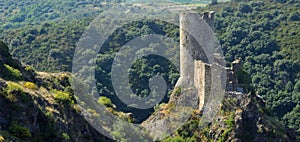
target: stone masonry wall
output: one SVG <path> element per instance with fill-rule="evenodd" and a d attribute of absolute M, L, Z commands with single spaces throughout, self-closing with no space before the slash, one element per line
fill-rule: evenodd
<path fill-rule="evenodd" d="M 202 17 L 197 13 L 181 13 L 180 18 L 180 78 L 175 87 L 181 87 L 181 89 L 185 90 L 189 89 L 194 88 L 196 89 L 199 97 L 199 110 L 202 109 L 206 101 L 206 95 L 210 95 L 211 85 L 211 67 L 208 63 L 208 57 L 204 51 L 204 49 L 196 39 L 197 38 L 201 38 L 202 41 L 206 41 L 206 35 L 196 34 L 201 33 L 200 30 L 206 30 L 198 27 L 205 27 L 204 25 L 206 21 L 212 28 L 213 26 L 213 18 L 214 12 L 205 12 Z M 192 36 L 192 34 L 198 36 L 196 37 Z M 207 42 L 211 42 L 208 39 Z"/>

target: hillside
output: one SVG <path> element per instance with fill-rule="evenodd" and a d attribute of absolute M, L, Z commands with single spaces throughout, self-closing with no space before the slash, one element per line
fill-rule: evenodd
<path fill-rule="evenodd" d="M 300 5 L 299 1 L 292 0 L 282 1 L 259 1 L 253 0 L 253 1 L 221 3 L 217 5 L 205 8 L 217 11 L 216 18 L 216 28 L 217 36 L 222 44 L 225 55 L 226 61 L 230 62 L 239 57 L 245 62 L 243 68 L 249 73 L 252 79 L 248 80 L 253 87 L 262 97 L 266 101 L 266 105 L 273 113 L 275 118 L 283 122 L 288 126 L 295 129 L 300 132 L 299 114 L 300 96 L 299 90 L 300 80 L 300 50 L 300 40 L 296 40 L 300 38 Z"/>
<path fill-rule="evenodd" d="M 110 141 L 92 128 L 80 114 L 81 110 L 77 105 L 73 93 L 70 82 L 71 75 L 67 73 L 49 73 L 37 72 L 30 66 L 23 65 L 17 60 L 13 59 L 8 51 L 8 47 L 0 41 L 0 122 L 0 141 L 71 141 Z"/>
<path fill-rule="evenodd" d="M 171 142 L 175 141 L 180 142 L 188 141 L 197 142 L 199 141 L 204 142 L 216 142 L 214 141 L 222 142 L 226 141 L 243 142 L 265 142 L 269 141 L 276 142 L 284 141 L 297 142 L 297 136 L 293 130 L 286 127 L 282 123 L 275 119 L 271 116 L 271 112 L 265 107 L 265 102 L 261 98 L 252 93 L 247 94 L 243 94 L 227 93 L 223 101 L 222 102 L 221 109 L 213 119 L 211 123 L 206 126 L 198 125 L 204 122 L 201 121 L 202 112 L 195 111 L 189 121 L 187 122 L 172 135 L 163 140 L 165 142 Z M 175 118 L 180 117 L 173 114 L 166 114 L 171 107 L 163 107 L 155 112 L 145 123 L 154 123 L 159 119 L 163 119 L 163 117 L 168 117 Z M 164 125 L 169 123 L 160 123 L 162 124 L 161 128 L 170 127 L 172 126 Z M 166 106 L 170 106 L 170 103 L 166 105 Z"/>
<path fill-rule="evenodd" d="M 92 15 L 99 12 L 110 6 L 102 0 L 75 1 L 69 0 L 61 1 L 53 0 L 55 1 L 49 0 L 38 1 L 24 0 L 21 1 L 13 0 L 10 1 L 0 1 L 0 22 L 1 26 L 0 27 L 6 30 L 9 29 L 22 27 L 28 25 L 39 25 L 47 21 L 57 21 L 64 20 L 68 19 L 81 18 Z"/>

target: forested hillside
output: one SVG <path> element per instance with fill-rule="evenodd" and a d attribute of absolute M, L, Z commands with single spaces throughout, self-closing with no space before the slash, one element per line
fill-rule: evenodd
<path fill-rule="evenodd" d="M 216 20 L 216 29 L 217 35 L 223 47 L 225 53 L 226 61 L 232 61 L 240 56 L 244 62 L 244 69 L 250 74 L 252 79 L 250 81 L 254 89 L 264 98 L 267 103 L 267 106 L 276 118 L 283 121 L 289 127 L 294 128 L 300 131 L 300 123 L 299 119 L 300 113 L 299 107 L 300 97 L 299 89 L 300 85 L 300 30 L 300 1 L 294 0 L 285 1 L 253 1 L 236 3 L 238 2 L 225 3 L 207 8 L 209 9 L 217 11 Z"/>
<path fill-rule="evenodd" d="M 28 25 L 35 25 L 40 24 L 46 21 L 59 21 L 63 19 L 65 20 L 69 19 L 82 18 L 90 15 L 94 13 L 101 12 L 105 7 L 109 7 L 109 3 L 107 3 L 103 0 L 92 0 L 84 1 L 76 0 L 78 1 L 68 0 L 61 1 L 53 0 L 55 1 L 49 0 L 38 1 L 24 0 L 19 1 L 17 0 L 13 0 L 9 1 L 0 1 L 0 19 L 1 27 L 5 29 L 9 29 L 13 28 L 22 27 Z"/>
<path fill-rule="evenodd" d="M 224 3 L 220 3 L 217 5 L 211 5 L 205 8 L 198 8 L 200 12 L 212 10 L 216 11 L 216 16 L 215 31 L 224 51 L 226 60 L 228 64 L 238 58 L 242 58 L 244 62 L 243 69 L 249 73 L 252 79 L 243 81 L 250 83 L 254 91 L 265 100 L 266 104 L 265 112 L 272 117 L 274 117 L 281 121 L 287 126 L 296 130 L 299 140 L 300 132 L 300 109 L 300 95 L 299 91 L 300 73 L 300 9 L 300 1 L 295 0 L 271 1 L 265 1 L 251 0 L 247 1 L 239 0 L 233 0 L 232 2 Z M 200 135 L 201 139 L 206 141 L 210 141 L 215 138 L 225 137 L 231 134 L 232 128 L 230 128 L 230 119 L 235 120 L 234 125 L 237 126 L 236 120 L 237 114 L 227 117 L 226 123 L 227 128 L 218 136 L 212 138 L 212 128 L 217 127 L 214 122 L 209 128 L 194 133 L 194 136 L 190 137 L 189 131 L 179 130 L 176 136 L 169 140 L 175 139 L 180 141 L 189 140 Z M 252 130 L 246 130 L 243 135 L 242 141 L 265 141 L 263 140 L 258 140 L 247 133 Z M 185 129 L 191 129 L 194 125 L 194 121 L 190 120 Z M 269 137 L 273 137 L 271 141 L 275 141 L 274 135 L 264 137 Z M 228 104 L 223 102 L 226 107 Z M 224 138 L 219 141 L 225 141 Z M 272 131 L 277 133 L 277 130 Z M 263 132 L 259 130 L 256 132 Z"/>
<path fill-rule="evenodd" d="M 244 61 L 243 69 L 249 75 L 251 79 L 243 79 L 244 83 L 251 85 L 252 95 L 256 93 L 264 99 L 266 106 L 262 107 L 268 121 L 273 123 L 272 117 L 277 118 L 276 124 L 283 124 L 297 131 L 298 138 L 300 134 L 300 36 L 300 0 L 233 0 L 229 2 L 219 2 L 196 9 L 199 13 L 212 10 L 216 12 L 215 21 L 215 32 L 222 46 L 228 66 L 236 58 L 240 58 Z M 70 0 L 64 1 L 49 1 L 37 2 L 24 0 L 16 2 L 0 2 L 0 33 L 0 37 L 9 47 L 12 55 L 24 63 L 30 65 L 38 71 L 58 72 L 67 71 L 71 72 L 74 51 L 78 41 L 86 27 L 96 17 L 97 13 L 107 9 L 115 3 L 107 3 L 100 0 L 78 1 L 74 2 Z M 97 59 L 96 75 L 98 92 L 101 96 L 98 102 L 105 105 L 115 114 L 121 116 L 125 113 L 129 112 L 133 113 L 132 117 L 124 117 L 131 122 L 142 122 L 159 107 L 149 109 L 142 115 L 138 115 L 145 110 L 132 109 L 119 101 L 116 96 L 111 83 L 111 67 L 114 56 L 112 53 L 119 51 L 119 46 L 141 35 L 156 33 L 167 36 L 177 41 L 179 37 L 179 27 L 159 21 L 144 20 L 130 23 L 115 31 L 105 45 Z M 165 59 L 154 56 L 148 56 L 137 61 L 131 68 L 131 86 L 137 95 L 144 96 L 149 95 L 148 79 L 159 73 L 168 81 L 168 92 L 162 102 L 166 104 L 179 76 L 178 72 L 172 64 Z M 201 131 L 195 130 L 194 123 L 198 122 L 192 118 L 186 125 L 184 129 L 180 129 L 175 138 L 185 140 L 195 135 L 210 140 L 208 130 Z M 230 126 L 237 124 L 232 122 L 234 117 L 229 112 L 246 108 L 238 108 L 235 99 L 225 100 L 230 109 L 225 109 L 219 114 L 226 116 L 224 121 Z M 224 137 L 221 141 L 228 139 L 229 133 L 233 130 L 233 126 L 227 133 L 223 132 Z M 279 134 L 285 135 L 286 133 L 268 131 L 267 136 Z M 9 66 L 5 69 L 14 71 Z M 106 19 L 102 21 L 114 23 Z M 173 58 L 179 58 L 178 54 Z M 5 75 L 0 76 L 5 79 Z M 277 128 L 272 126 L 272 130 Z M 245 139 L 250 138 L 246 135 Z"/>
<path fill-rule="evenodd" d="M 24 63 L 34 66 L 37 69 L 41 71 L 71 71 L 72 57 L 74 53 L 75 46 L 80 37 L 91 18 L 82 18 L 84 19 L 76 20 L 74 19 L 70 21 L 65 20 L 58 22 L 53 22 L 49 21 L 40 25 L 29 25 L 13 30 L 5 30 L 2 35 L 3 39 L 6 40 L 11 49 L 12 54 L 19 59 Z"/>

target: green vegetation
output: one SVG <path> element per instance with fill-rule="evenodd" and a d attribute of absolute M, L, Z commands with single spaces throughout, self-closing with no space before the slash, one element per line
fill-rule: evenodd
<path fill-rule="evenodd" d="M 298 18 L 300 10 L 299 1 L 289 0 L 277 2 L 275 1 L 261 1 L 253 0 L 251 1 L 239 1 L 239 3 L 234 2 L 220 3 L 218 5 L 209 7 L 209 10 L 213 10 L 217 12 L 215 16 L 216 21 L 215 26 L 216 31 L 224 52 L 226 60 L 228 64 L 235 59 L 240 58 L 244 61 L 243 72 L 239 73 L 239 78 L 243 78 L 242 82 L 250 82 L 250 84 L 266 102 L 267 106 L 276 118 L 283 121 L 286 125 L 295 127 L 299 130 L 300 126 L 294 120 L 299 112 L 294 111 L 299 102 L 300 98 L 297 89 L 300 76 L 300 52 L 299 48 L 300 28 L 299 29 L 300 21 Z M 251 77 L 250 79 L 243 76 L 248 72 Z M 204 11 L 203 9 L 199 11 Z M 293 116 L 290 115 L 291 112 Z"/>
<path fill-rule="evenodd" d="M 0 68 L 1 66 L 0 75 L 0 104 L 1 112 L 0 110 L 1 122 L 0 141 L 72 141 L 73 136 L 79 141 L 103 141 L 104 137 L 89 125 L 87 124 L 86 120 L 82 117 L 76 109 L 75 100 L 73 96 L 73 91 L 70 85 L 70 79 L 71 75 L 68 73 L 53 73 L 37 72 L 30 66 L 18 67 L 22 65 L 16 60 L 12 59 L 11 55 L 10 55 L 6 46 L 0 42 Z M 2 67 L 10 70 L 11 74 L 16 74 L 23 73 L 18 80 L 13 79 L 8 77 L 6 72 L 1 72 L 3 71 Z M 59 106 L 53 99 L 53 98 L 61 104 Z M 82 134 L 83 132 L 89 131 L 89 133 Z"/>
<path fill-rule="evenodd" d="M 300 127 L 299 129 L 300 121 L 298 118 L 300 118 L 300 113 L 299 115 L 300 109 L 300 105 L 298 104 L 297 106 L 293 108 L 293 110 L 285 115 L 283 119 L 286 124 L 289 124 L 287 125 L 291 128 L 295 128 L 293 129 L 297 130 L 298 133 L 300 133 Z"/>
<path fill-rule="evenodd" d="M 115 55 L 115 53 L 119 51 L 121 46 L 129 41 L 138 37 L 145 34 L 153 34 L 155 33 L 164 35 L 178 41 L 178 35 L 177 26 L 171 25 L 165 22 L 157 21 L 144 20 L 130 23 L 115 31 L 111 36 L 108 41 L 106 41 L 98 56 L 96 61 L 97 65 L 95 71 L 95 76 L 97 81 L 97 85 L 98 93 L 102 96 L 109 98 L 114 105 L 116 105 L 116 111 L 129 112 L 133 113 L 133 117 L 137 122 L 141 122 L 147 118 L 154 110 L 154 108 L 143 110 L 136 109 L 128 106 L 121 101 L 119 99 L 116 95 L 113 87 L 111 83 L 111 73 L 112 65 Z M 175 66 L 168 60 L 160 56 L 154 55 L 150 55 L 141 58 L 135 61 L 131 67 L 129 71 L 130 87 L 133 92 L 140 97 L 145 97 L 150 94 L 149 81 L 150 78 L 156 75 L 161 75 L 167 82 L 168 87 L 168 91 L 163 99 L 161 103 L 168 101 L 169 95 L 173 89 L 174 86 L 177 81 L 179 74 Z M 176 56 L 173 58 L 179 58 L 179 52 L 175 47 L 166 51 L 166 53 L 170 52 L 171 53 L 177 52 Z M 149 50 L 153 50 L 152 47 L 146 47 L 138 52 L 143 52 Z M 86 50 L 82 52 L 86 52 L 88 57 L 93 51 Z M 154 45 L 157 46 L 168 46 L 166 45 Z M 80 72 L 85 72 L 85 68 Z M 127 97 L 131 97 L 129 93 Z M 129 53 L 132 51 L 128 51 Z M 121 78 L 118 80 L 122 80 Z"/>
<path fill-rule="evenodd" d="M 98 113 L 96 112 L 98 111 L 91 109 L 86 110 L 91 114 L 94 116 L 92 117 L 100 117 L 100 114 Z"/>
<path fill-rule="evenodd" d="M 34 1 L 26 0 L 21 1 L 12 1 L 14 2 L 8 1 L 2 2 L 0 6 L 1 7 L 0 14 L 1 18 L 0 23 L 4 29 L 14 28 L 26 25 L 35 24 L 40 24 L 46 21 L 58 21 L 63 18 L 68 19 L 80 18 L 91 15 L 95 13 L 100 12 L 110 5 L 102 5 L 103 0 L 74 1 L 70 0 L 61 1 L 55 0 Z"/>
<path fill-rule="evenodd" d="M 62 133 L 62 136 L 65 141 L 70 141 L 71 140 L 70 136 L 66 133 Z"/>
<path fill-rule="evenodd" d="M 3 136 L 1 134 L 0 136 L 0 142 L 4 142 L 5 140 Z"/>
<path fill-rule="evenodd" d="M 99 104 L 104 105 L 107 107 L 112 107 L 113 105 L 110 99 L 106 97 L 101 96 L 100 98 L 99 96 L 98 102 Z"/>
<path fill-rule="evenodd" d="M 79 39 L 86 26 L 88 26 L 88 22 L 90 22 L 92 18 L 85 18 L 83 19 L 66 21 L 54 22 L 49 21 L 46 23 L 39 25 L 34 25 L 36 26 L 29 25 L 19 29 L 11 30 L 5 30 L 0 37 L 11 47 L 11 51 L 12 55 L 18 58 L 22 62 L 29 65 L 34 66 L 37 70 L 42 71 L 71 71 L 72 57 L 74 53 L 76 43 Z"/>
<path fill-rule="evenodd" d="M 4 67 L 3 72 L 5 74 L 5 78 L 12 80 L 20 80 L 22 78 L 22 74 L 19 70 L 12 67 L 6 64 L 4 64 L 5 69 Z"/>
<path fill-rule="evenodd" d="M 72 98 L 71 97 L 68 93 L 60 91 L 54 90 L 53 91 L 54 95 L 54 99 L 56 100 L 60 103 L 64 104 L 68 104 L 72 102 Z"/>
<path fill-rule="evenodd" d="M 175 94 L 176 95 L 180 95 L 182 90 L 181 91 L 181 87 L 179 87 L 175 88 L 175 92 L 174 90 Z"/>
<path fill-rule="evenodd" d="M 234 112 L 230 113 L 230 114 L 226 120 L 225 122 L 229 130 L 233 130 L 234 126 L 235 128 L 234 121 Z"/>
<path fill-rule="evenodd" d="M 299 39 L 299 8 L 296 1 L 265 2 L 253 0 L 254 1 L 241 1 L 222 3 L 210 6 L 209 10 L 217 11 L 215 29 L 228 62 L 229 63 L 240 56 L 244 62 L 244 70 L 238 74 L 243 82 L 252 86 L 266 101 L 268 106 L 278 119 L 282 119 L 284 115 L 292 111 L 299 100 L 296 83 L 299 82 L 299 43 L 297 39 Z M 22 62 L 32 65 L 39 70 L 46 71 L 70 71 L 75 45 L 81 34 L 93 17 L 92 15 L 89 18 L 64 20 L 56 22 L 48 21 L 40 25 L 29 25 L 23 28 L 11 30 L 5 30 L 2 35 L 6 42 L 10 44 L 13 55 L 19 58 Z M 124 106 L 116 97 L 111 86 L 110 73 L 110 66 L 114 57 L 111 53 L 119 51 L 117 47 L 142 34 L 161 33 L 178 40 L 178 30 L 176 26 L 169 25 L 158 21 L 154 22 L 148 21 L 140 21 L 127 25 L 113 33 L 112 37 L 113 41 L 107 41 L 106 50 L 102 51 L 97 60 L 96 77 L 98 81 L 97 85 L 100 95 L 111 99 L 112 103 L 116 105 L 122 111 L 134 111 Z M 150 56 L 139 60 L 132 66 L 130 78 L 133 92 L 141 96 L 146 96 L 150 93 L 147 80 L 159 72 L 168 81 L 171 91 L 179 75 L 164 59 L 152 60 L 157 57 Z M 250 79 L 245 77 L 246 72 L 250 74 Z M 250 86 L 245 86 L 246 91 L 250 89 Z M 140 111 L 134 110 L 137 114 Z M 157 65 L 158 61 L 162 64 Z M 163 102 L 167 101 L 166 97 Z"/>
<path fill-rule="evenodd" d="M 19 96 L 23 96 L 27 95 L 25 94 L 23 89 L 22 86 L 19 85 L 19 84 L 12 82 L 8 82 L 7 85 L 8 86 L 4 89 L 5 93 L 3 93 L 4 97 L 9 101 L 14 103 L 17 102 L 18 99 L 16 98 Z M 23 98 L 25 98 L 24 96 Z"/>
<path fill-rule="evenodd" d="M 227 140 L 229 136 L 230 133 L 234 130 L 235 126 L 234 119 L 235 117 L 234 112 L 230 112 L 225 121 L 226 126 L 225 129 L 224 129 L 222 134 L 221 137 L 218 138 L 218 141 L 222 142 Z"/>
<path fill-rule="evenodd" d="M 19 138 L 24 139 L 32 137 L 30 130 L 31 129 L 18 125 L 18 123 L 14 121 L 14 123 L 13 121 L 9 127 L 9 129 L 10 133 Z"/>
<path fill-rule="evenodd" d="M 32 66 L 26 65 L 24 69 L 25 69 L 25 71 L 35 74 L 35 70 Z"/>
<path fill-rule="evenodd" d="M 178 136 L 176 137 L 170 137 L 162 141 L 165 142 L 186 142 L 184 139 Z"/>
<path fill-rule="evenodd" d="M 34 83 L 30 82 L 25 82 L 24 85 L 24 87 L 30 89 L 34 90 L 38 89 L 38 88 Z"/>
<path fill-rule="evenodd" d="M 22 87 L 23 86 L 21 86 L 18 84 L 14 82 L 8 82 L 7 85 L 7 89 L 8 93 L 10 91 L 18 91 L 23 92 L 24 91 Z"/>

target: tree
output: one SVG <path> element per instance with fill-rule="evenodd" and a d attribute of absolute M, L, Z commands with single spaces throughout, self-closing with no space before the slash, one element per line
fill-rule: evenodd
<path fill-rule="evenodd" d="M 217 5 L 218 3 L 218 1 L 216 0 L 212 0 L 211 3 L 211 5 Z"/>
<path fill-rule="evenodd" d="M 299 12 L 294 12 L 292 13 L 291 13 L 288 19 L 291 21 L 300 21 L 300 16 Z"/>
<path fill-rule="evenodd" d="M 244 3 L 240 3 L 238 9 L 239 7 L 239 11 L 243 13 L 251 13 L 252 11 L 252 7 L 249 5 Z"/>
<path fill-rule="evenodd" d="M 283 119 L 284 119 L 284 121 L 290 128 L 294 128 L 295 129 L 299 132 L 300 132 L 300 118 L 299 120 L 300 114 L 300 105 L 297 105 L 297 106 L 293 108 L 293 110 L 285 115 Z"/>
<path fill-rule="evenodd" d="M 299 93 L 300 93 L 300 80 L 298 80 L 294 87 L 294 92 Z"/>

